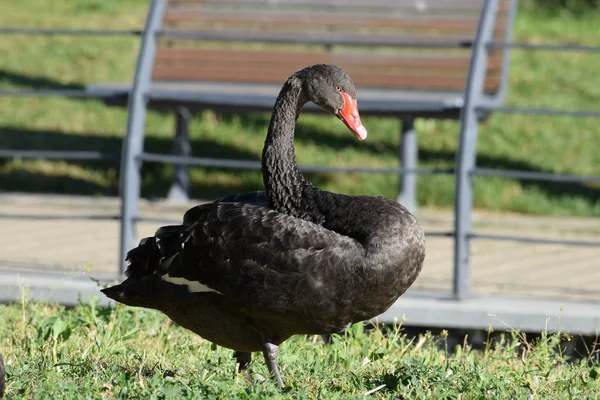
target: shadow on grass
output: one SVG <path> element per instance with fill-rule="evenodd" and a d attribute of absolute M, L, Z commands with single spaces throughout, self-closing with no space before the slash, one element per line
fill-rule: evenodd
<path fill-rule="evenodd" d="M 600 188 L 587 186 L 579 183 L 539 181 L 517 179 L 523 188 L 536 188 L 545 193 L 548 197 L 559 196 L 568 196 L 581 198 L 590 202 L 596 202 L 600 201 Z M 545 170 L 524 161 L 516 160 L 512 160 L 504 158 L 485 155 L 478 155 L 477 160 L 477 166 L 483 168 L 514 170 L 529 172 L 547 173 L 552 171 Z M 438 151 L 434 151 L 426 149 L 419 149 L 419 161 L 423 164 L 435 163 L 440 164 L 454 165 L 455 161 L 455 153 L 451 152 Z"/>
<path fill-rule="evenodd" d="M 21 168 L 7 168 L 7 159 L 0 159 L 0 189 L 10 191 L 90 195 L 117 195 L 118 191 L 120 168 L 119 164 L 122 142 L 122 138 L 116 134 L 105 136 L 87 135 L 51 130 L 29 130 L 11 126 L 0 126 L 0 141 L 3 149 L 26 150 L 79 151 L 98 151 L 113 154 L 115 160 L 85 160 L 81 161 L 73 160 L 67 161 L 67 167 Z M 142 196 L 147 197 L 165 197 L 172 183 L 173 167 L 162 163 L 144 163 L 142 170 Z M 193 156 L 200 157 L 223 158 L 260 161 L 260 154 L 208 140 L 192 136 L 190 140 Z M 258 190 L 262 189 L 262 185 L 257 186 L 254 181 L 239 184 L 223 182 L 209 186 L 192 182 L 192 197 L 203 198 L 217 197 L 225 194 Z M 168 138 L 145 137 L 144 150 L 149 153 L 172 154 L 173 140 Z M 324 184 L 334 175 L 326 174 L 311 174 L 311 180 L 317 184 Z M 68 165 L 78 166 L 85 170 L 80 174 L 69 170 Z M 235 174 L 236 170 L 228 170 Z M 257 169 L 255 175 L 260 176 Z"/>
<path fill-rule="evenodd" d="M 306 139 L 335 150 L 341 150 L 351 148 L 374 154 L 399 154 L 398 148 L 390 143 L 364 142 L 357 141 L 353 135 L 343 136 L 332 135 L 322 131 L 318 132 L 299 122 L 296 131 L 297 137 Z M 520 184 L 525 188 L 536 188 L 550 196 L 569 196 L 582 198 L 587 201 L 594 202 L 600 201 L 600 188 L 595 188 L 578 183 L 560 182 L 549 182 L 526 180 L 519 179 Z M 552 171 L 545 170 L 524 161 L 510 159 L 485 155 L 479 155 L 477 159 L 478 167 L 543 173 Z M 437 151 L 424 148 L 419 148 L 419 162 L 423 165 L 431 164 L 453 166 L 455 162 L 455 153 L 451 151 Z M 268 126 L 270 116 L 266 114 L 249 114 L 242 117 L 243 124 L 259 129 Z M 225 121 L 232 120 L 234 114 L 223 114 L 221 118 Z M 338 122 L 334 119 L 333 123 Z"/>
<path fill-rule="evenodd" d="M 374 140 L 370 141 L 359 141 L 353 134 L 348 131 L 346 135 L 335 135 L 326 130 L 317 131 L 300 120 L 296 126 L 295 135 L 297 140 L 302 140 L 316 143 L 321 146 L 326 146 L 334 150 L 341 150 L 351 148 L 359 152 L 375 154 L 396 155 L 400 153 L 398 147 L 389 143 L 382 143 Z M 229 123 L 233 123 L 234 119 L 239 118 L 244 126 L 246 126 L 254 130 L 267 132 L 271 116 L 269 113 L 249 113 L 242 115 L 231 113 L 219 113 L 220 120 Z M 342 124 L 337 118 L 331 116 L 331 125 Z M 400 135 L 399 131 L 395 133 L 390 131 L 390 135 Z"/>
<path fill-rule="evenodd" d="M 12 169 L 4 173 L 0 183 L 0 189 L 18 191 L 94 195 L 116 195 L 118 191 L 119 163 L 118 158 L 113 161 L 70 161 L 69 164 L 78 165 L 107 181 L 102 184 L 96 183 L 87 176 L 75 176 L 71 174 L 47 174 L 19 169 Z M 119 154 L 121 150 L 122 138 L 116 134 L 109 136 L 84 135 L 52 130 L 27 130 L 12 126 L 0 126 L 0 142 L 4 148 L 30 150 L 34 149 L 100 151 Z M 380 154 L 384 152 L 397 153 L 397 149 L 389 143 L 383 144 L 358 142 L 351 134 L 347 137 L 331 134 L 326 131 L 316 131 L 309 126 L 300 123 L 297 129 L 298 137 L 338 150 L 354 147 L 360 151 Z M 552 182 L 541 182 L 521 180 L 522 187 L 536 188 L 550 196 L 566 196 L 577 197 L 590 202 L 600 202 L 600 189 L 576 183 Z M 172 166 L 156 163 L 145 163 L 142 172 L 142 193 L 144 197 L 164 197 L 168 191 L 172 181 Z M 227 158 L 243 160 L 259 160 L 261 154 L 191 136 L 192 155 L 200 157 Z M 192 197 L 204 198 L 233 193 L 262 189 L 257 171 L 257 179 L 239 184 L 222 182 L 208 186 L 192 183 Z M 484 155 L 480 155 L 477 162 L 480 167 L 541 172 L 548 172 L 528 162 Z M 454 165 L 455 155 L 452 151 L 438 151 L 421 148 L 419 152 L 420 165 L 435 164 Z M 145 151 L 155 153 L 172 153 L 172 140 L 167 138 L 145 137 Z M 270 115 L 257 113 L 249 113 L 241 116 L 242 125 L 266 131 Z M 319 187 L 335 179 L 337 174 L 327 173 L 311 173 L 306 176 Z M 232 114 L 224 114 L 220 117 L 224 120 L 232 118 Z M 6 164 L 6 160 L 0 160 L 0 167 Z"/>
<path fill-rule="evenodd" d="M 75 83 L 70 84 L 66 84 L 47 77 L 38 77 L 17 73 L 17 72 L 0 69 L 0 83 L 9 84 L 39 90 L 49 89 L 53 90 L 70 89 L 68 90 L 85 89 L 83 85 Z"/>

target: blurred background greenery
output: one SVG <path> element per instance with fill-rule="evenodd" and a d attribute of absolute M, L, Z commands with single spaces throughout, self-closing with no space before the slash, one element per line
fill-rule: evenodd
<path fill-rule="evenodd" d="M 534 11 L 557 12 L 578 14 L 600 10 L 600 0 L 521 0 L 520 3 L 522 9 L 529 11 Z"/>

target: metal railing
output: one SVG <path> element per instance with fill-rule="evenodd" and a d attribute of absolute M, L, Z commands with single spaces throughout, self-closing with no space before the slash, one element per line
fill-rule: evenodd
<path fill-rule="evenodd" d="M 474 45 L 465 97 L 465 104 L 462 112 L 458 151 L 456 155 L 455 218 L 453 296 L 458 299 L 469 297 L 471 279 L 470 250 L 471 240 L 476 238 L 492 240 L 510 240 L 543 244 L 562 244 L 586 246 L 600 246 L 600 242 L 588 241 L 557 240 L 509 235 L 478 234 L 472 230 L 473 190 L 475 176 L 499 176 L 526 179 L 571 182 L 600 182 L 600 177 L 586 177 L 524 171 L 478 168 L 476 164 L 476 151 L 479 127 L 477 117 L 481 111 L 489 111 L 511 113 L 587 117 L 600 117 L 600 111 L 591 110 L 579 111 L 528 108 L 485 105 L 482 95 L 487 63 L 487 52 L 495 48 L 518 48 L 531 50 L 600 52 L 600 47 L 543 44 L 539 45 L 523 43 L 501 43 L 492 41 L 492 21 L 485 9 L 498 7 L 499 0 L 486 0 L 478 29 L 480 33 Z"/>

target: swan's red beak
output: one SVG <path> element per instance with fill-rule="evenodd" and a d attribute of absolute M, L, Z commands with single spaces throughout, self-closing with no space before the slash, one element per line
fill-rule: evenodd
<path fill-rule="evenodd" d="M 359 113 L 358 114 L 357 104 L 356 100 L 352 99 L 351 96 L 344 92 L 341 93 L 344 101 L 343 107 L 339 111 L 337 116 L 341 119 L 344 123 L 354 134 L 359 140 L 363 140 L 367 138 L 367 130 L 362 124 Z"/>

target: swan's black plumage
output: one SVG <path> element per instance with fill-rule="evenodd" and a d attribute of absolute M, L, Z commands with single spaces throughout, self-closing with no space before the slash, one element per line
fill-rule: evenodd
<path fill-rule="evenodd" d="M 374 317 L 385 311 L 414 281 L 420 272 L 424 258 L 424 235 L 418 222 L 402 205 L 383 197 L 349 196 L 322 191 L 304 179 L 296 163 L 293 144 L 295 123 L 301 108 L 309 99 L 333 114 L 345 116 L 350 114 L 341 112 L 356 96 L 353 82 L 340 68 L 329 65 L 315 65 L 299 71 L 288 78 L 276 102 L 263 152 L 262 171 L 266 191 L 227 196 L 212 203 L 195 207 L 186 212 L 181 225 L 161 227 L 153 237 L 143 239 L 138 247 L 130 251 L 126 280 L 119 285 L 102 290 L 106 295 L 124 304 L 159 309 L 176 322 L 215 343 L 236 350 L 236 356 L 243 369 L 249 360 L 250 352 L 262 350 L 268 364 L 282 386 L 276 362 L 277 346 L 293 334 L 328 334 L 341 331 L 349 324 Z M 356 113 L 357 121 L 343 121 L 361 138 L 367 135 Z"/>

